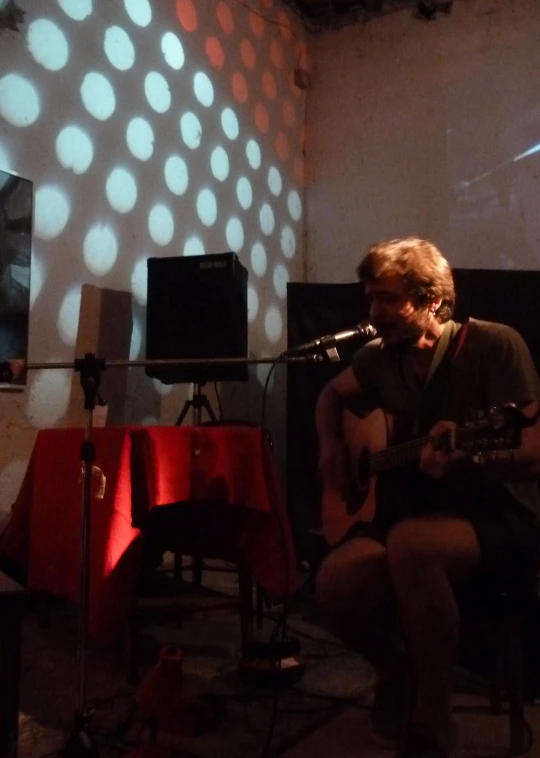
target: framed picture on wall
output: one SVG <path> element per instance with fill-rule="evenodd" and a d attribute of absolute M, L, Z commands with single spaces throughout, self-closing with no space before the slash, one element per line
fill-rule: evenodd
<path fill-rule="evenodd" d="M 33 185 L 31 181 L 0 169 L 0 362 L 8 361 L 20 358 L 27 360 L 30 299 L 30 276 L 33 206 Z M 26 372 L 24 372 L 10 385 L 0 384 L 0 389 L 22 389 L 26 382 Z"/>

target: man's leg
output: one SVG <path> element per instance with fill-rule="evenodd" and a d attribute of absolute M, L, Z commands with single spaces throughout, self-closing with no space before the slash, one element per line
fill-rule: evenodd
<path fill-rule="evenodd" d="M 412 721 L 428 726 L 446 749 L 452 739 L 453 727 L 451 715 L 451 700 L 454 670 L 459 646 L 460 617 L 453 587 L 467 579 L 480 563 L 480 549 L 475 531 L 470 523 L 463 519 L 440 516 L 410 518 L 396 524 L 389 533 L 387 543 L 387 560 L 412 661 L 416 687 L 416 704 Z"/>

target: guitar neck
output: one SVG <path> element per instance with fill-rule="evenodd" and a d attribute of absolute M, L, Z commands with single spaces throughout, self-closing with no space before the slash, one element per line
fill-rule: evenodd
<path fill-rule="evenodd" d="M 370 473 L 375 474 L 412 463 L 419 459 L 421 450 L 432 439 L 429 435 L 425 437 L 414 439 L 370 454 Z"/>

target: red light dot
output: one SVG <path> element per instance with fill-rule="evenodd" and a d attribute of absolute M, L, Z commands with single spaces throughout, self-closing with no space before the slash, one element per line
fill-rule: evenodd
<path fill-rule="evenodd" d="M 251 41 L 247 39 L 243 39 L 241 43 L 241 57 L 244 64 L 247 68 L 251 70 L 255 68 L 256 62 L 256 54 L 255 49 Z"/>
<path fill-rule="evenodd" d="M 267 133 L 269 129 L 269 117 L 268 112 L 265 106 L 259 103 L 255 108 L 255 123 L 258 130 L 263 133 Z"/>
<path fill-rule="evenodd" d="M 284 161 L 288 159 L 289 155 L 289 145 L 288 140 L 286 136 L 283 132 L 279 132 L 276 138 L 275 143 L 276 150 L 278 155 L 280 159 Z"/>
<path fill-rule="evenodd" d="M 207 39 L 205 50 L 212 66 L 217 69 L 223 69 L 225 60 L 225 58 L 222 46 L 219 40 L 215 37 L 211 37 Z"/>
<path fill-rule="evenodd" d="M 251 11 L 249 15 L 249 20 L 252 31 L 255 36 L 260 40 L 264 34 L 265 24 L 264 20 L 260 14 Z"/>
<path fill-rule="evenodd" d="M 217 6 L 216 11 L 217 19 L 224 33 L 228 35 L 232 34 L 234 30 L 234 20 L 233 15 L 228 5 L 224 2 L 220 1 Z"/>
<path fill-rule="evenodd" d="M 233 94 L 236 100 L 240 103 L 245 103 L 248 98 L 248 88 L 246 80 L 242 73 L 236 71 L 232 76 L 232 86 Z"/>
<path fill-rule="evenodd" d="M 189 32 L 193 32 L 197 29 L 198 21 L 197 11 L 193 0 L 177 0 L 176 5 L 176 12 L 178 19 L 185 30 Z"/>

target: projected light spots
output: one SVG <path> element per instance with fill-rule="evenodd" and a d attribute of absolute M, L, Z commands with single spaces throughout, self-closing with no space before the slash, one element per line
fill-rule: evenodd
<path fill-rule="evenodd" d="M 240 204 L 243 209 L 247 210 L 251 207 L 253 199 L 253 194 L 251 184 L 246 177 L 241 177 L 237 183 L 237 197 Z"/>
<path fill-rule="evenodd" d="M 89 113 L 98 120 L 107 120 L 114 112 L 116 104 L 114 90 L 107 78 L 101 74 L 94 72 L 90 72 L 85 77 L 81 86 L 81 94 L 84 106 Z"/>
<path fill-rule="evenodd" d="M 291 101 L 287 99 L 283 102 L 282 111 L 283 119 L 286 125 L 290 127 L 294 126 L 296 122 L 296 113 L 294 105 Z"/>
<path fill-rule="evenodd" d="M 194 0 L 176 0 L 176 11 L 178 19 L 187 32 L 193 32 L 197 29 L 198 23 L 198 18 Z"/>
<path fill-rule="evenodd" d="M 247 39 L 243 39 L 241 43 L 240 52 L 241 50 L 241 57 L 244 64 L 248 69 L 253 70 L 256 64 L 256 54 L 255 49 L 251 41 Z"/>
<path fill-rule="evenodd" d="M 288 15 L 284 11 L 280 11 L 277 16 L 277 22 L 279 26 L 279 31 L 281 35 L 285 41 L 290 41 L 292 37 L 291 23 Z"/>
<path fill-rule="evenodd" d="M 224 132 L 228 139 L 233 140 L 237 139 L 239 132 L 239 126 L 238 119 L 233 110 L 229 108 L 225 108 L 222 113 L 221 118 L 221 124 Z"/>
<path fill-rule="evenodd" d="M 278 69 L 283 69 L 284 65 L 284 56 L 283 49 L 277 41 L 273 40 L 270 45 L 270 58 L 274 66 Z"/>
<path fill-rule="evenodd" d="M 165 60 L 168 65 L 175 70 L 179 70 L 183 67 L 185 60 L 184 50 L 181 42 L 176 35 L 171 32 L 168 32 L 163 35 L 161 42 L 161 49 Z"/>
<path fill-rule="evenodd" d="M 157 393 L 163 396 L 167 396 L 173 389 L 174 385 L 166 385 L 164 384 L 156 378 L 152 378 L 152 383 Z"/>
<path fill-rule="evenodd" d="M 180 124 L 180 129 L 183 141 L 189 149 L 197 149 L 200 145 L 202 137 L 202 126 L 200 121 L 192 112 L 188 112 L 181 117 Z"/>
<path fill-rule="evenodd" d="M 271 207 L 268 203 L 264 203 L 261 207 L 259 217 L 261 229 L 265 235 L 270 236 L 274 230 L 275 224 L 275 220 L 274 213 Z"/>
<path fill-rule="evenodd" d="M 155 243 L 161 246 L 167 246 L 171 241 L 174 234 L 174 220 L 171 212 L 167 207 L 162 204 L 156 204 L 149 213 L 148 225 L 150 236 Z"/>
<path fill-rule="evenodd" d="M 286 161 L 289 156 L 289 147 L 288 140 L 286 136 L 283 132 L 279 132 L 276 138 L 275 143 L 276 151 L 279 157 L 282 161 Z"/>
<path fill-rule="evenodd" d="M 168 187 L 172 193 L 180 196 L 184 194 L 188 186 L 189 177 L 186 163 L 180 156 L 174 155 L 169 157 L 165 165 L 165 180 Z"/>
<path fill-rule="evenodd" d="M 85 264 L 89 271 L 97 276 L 102 276 L 108 273 L 112 268 L 117 259 L 118 247 L 116 236 L 110 225 L 97 223 L 88 231 L 83 243 L 83 255 Z"/>
<path fill-rule="evenodd" d="M 251 29 L 253 33 L 257 39 L 261 39 L 264 33 L 265 28 L 265 24 L 264 20 L 261 15 L 253 11 L 250 11 L 249 16 L 249 21 Z"/>
<path fill-rule="evenodd" d="M 260 167 L 261 163 L 261 152 L 260 148 L 258 144 L 254 139 L 250 139 L 247 143 L 246 148 L 246 154 L 249 164 L 252 169 L 256 170 Z"/>
<path fill-rule="evenodd" d="M 265 316 L 265 332 L 269 340 L 273 344 L 278 343 L 281 338 L 283 327 L 281 314 L 279 310 L 276 306 L 270 306 L 267 310 Z"/>
<path fill-rule="evenodd" d="M 247 314 L 249 323 L 254 323 L 257 317 L 259 309 L 259 301 L 257 293 L 253 286 L 250 284 L 248 284 L 247 293 Z"/>
<path fill-rule="evenodd" d="M 8 154 L 4 147 L 0 145 L 0 168 L 2 168 L 5 170 L 9 170 L 10 162 L 8 158 Z"/>
<path fill-rule="evenodd" d="M 203 243 L 197 236 L 193 236 L 188 238 L 185 242 L 183 250 L 183 255 L 187 257 L 190 256 L 205 255 L 205 249 Z"/>
<path fill-rule="evenodd" d="M 217 216 L 217 202 L 214 193 L 208 189 L 204 189 L 198 194 L 196 206 L 197 208 L 197 213 L 202 223 L 206 226 L 211 226 L 216 222 Z"/>
<path fill-rule="evenodd" d="M 253 271 L 256 276 L 261 277 L 266 273 L 267 267 L 267 255 L 265 249 L 261 242 L 257 242 L 252 246 L 251 253 L 251 266 Z"/>
<path fill-rule="evenodd" d="M 276 167 L 270 167 L 268 174 L 268 184 L 269 188 L 273 195 L 279 196 L 282 190 L 282 180 L 281 175 L 279 171 Z"/>
<path fill-rule="evenodd" d="M 124 0 L 124 4 L 126 11 L 133 22 L 138 26 L 145 27 L 149 25 L 152 19 L 152 9 L 149 0 Z"/>
<path fill-rule="evenodd" d="M 227 153 L 222 147 L 218 146 L 213 150 L 210 161 L 212 173 L 217 180 L 223 181 L 228 177 L 229 171 L 229 161 Z"/>
<path fill-rule="evenodd" d="M 223 69 L 225 61 L 225 57 L 221 43 L 216 37 L 211 37 L 207 39 L 205 46 L 205 51 L 211 65 L 219 70 Z"/>
<path fill-rule="evenodd" d="M 256 364 L 256 373 L 257 379 L 261 386 L 261 387 L 265 387 L 270 369 L 271 368 L 270 364 Z M 270 392 L 273 388 L 275 380 L 275 373 L 272 373 L 269 380 L 268 385 Z"/>
<path fill-rule="evenodd" d="M 88 17 L 92 12 L 93 9 L 92 4 L 92 0 L 57 0 L 59 5 L 66 15 L 70 17 L 72 20 L 81 21 Z"/>
<path fill-rule="evenodd" d="M 210 107 L 214 100 L 214 91 L 213 86 L 208 76 L 202 72 L 198 72 L 194 77 L 193 83 L 195 96 L 202 105 L 206 107 Z"/>
<path fill-rule="evenodd" d="M 39 116 L 40 110 L 40 102 L 38 94 L 33 85 L 25 78 L 17 74 L 12 73 L 4 76 L 0 79 L 0 115 L 11 124 L 18 127 L 24 127 L 33 124 Z"/>
<path fill-rule="evenodd" d="M 226 228 L 226 239 L 230 250 L 237 253 L 242 249 L 244 242 L 244 233 L 242 224 L 238 218 L 231 218 L 228 222 Z"/>
<path fill-rule="evenodd" d="M 229 35 L 233 33 L 234 29 L 234 21 L 232 13 L 228 5 L 221 0 L 220 1 L 217 6 L 216 11 L 218 22 L 221 28 L 225 34 Z"/>
<path fill-rule="evenodd" d="M 137 187 L 136 182 L 132 174 L 124 168 L 116 167 L 110 174 L 106 183 L 106 196 L 112 208 L 120 213 L 126 213 L 132 210 L 135 205 L 137 198 Z"/>
<path fill-rule="evenodd" d="M 154 148 L 154 133 L 149 123 L 144 119 L 139 116 L 131 120 L 127 128 L 126 135 L 127 144 L 133 156 L 142 161 L 146 161 L 152 156 Z"/>
<path fill-rule="evenodd" d="M 257 129 L 262 133 L 265 134 L 269 131 L 269 117 L 268 112 L 265 106 L 259 103 L 255 107 L 255 114 L 254 118 Z"/>
<path fill-rule="evenodd" d="M 63 343 L 70 347 L 75 345 L 78 327 L 81 296 L 81 288 L 79 286 L 70 288 L 65 295 L 59 310 L 57 321 L 57 326 L 60 337 Z"/>
<path fill-rule="evenodd" d="M 262 80 L 263 91 L 268 99 L 273 100 L 277 97 L 277 87 L 275 79 L 272 73 L 267 71 L 263 73 Z"/>
<path fill-rule="evenodd" d="M 66 226 L 70 213 L 70 206 L 67 198 L 64 192 L 57 187 L 52 185 L 44 185 L 38 189 L 35 195 L 35 225 L 34 229 L 37 237 L 46 240 L 54 239 L 60 235 Z"/>
<path fill-rule="evenodd" d="M 159 72 L 150 72 L 146 77 L 144 87 L 146 97 L 151 107 L 158 113 L 165 113 L 169 108 L 171 104 L 171 94 L 167 80 Z"/>
<path fill-rule="evenodd" d="M 65 36 L 58 26 L 54 23 L 46 19 L 38 19 L 30 24 L 27 34 L 27 43 L 29 51 L 35 60 L 46 69 L 52 71 L 57 71 L 61 69 L 66 65 L 69 55 L 69 47 Z"/>
<path fill-rule="evenodd" d="M 39 428 L 45 428 L 52 427 L 63 418 L 67 411 L 70 396 L 71 372 L 66 370 L 45 370 L 35 373 L 28 393 L 28 401 L 26 412 L 27 418 L 32 425 Z M 52 398 L 52 401 L 44 402 L 43 398 Z"/>
<path fill-rule="evenodd" d="M 296 252 L 296 239 L 293 231 L 290 226 L 287 225 L 283 227 L 281 234 L 281 249 L 285 258 L 289 259 L 293 258 Z"/>
<path fill-rule="evenodd" d="M 133 269 L 131 277 L 131 286 L 133 295 L 138 304 L 142 306 L 145 306 L 147 302 L 147 258 L 141 258 L 136 263 Z"/>
<path fill-rule="evenodd" d="M 110 63 L 117 69 L 121 71 L 129 70 L 133 66 L 135 59 L 135 49 L 128 34 L 120 26 L 110 26 L 105 33 L 104 50 L 106 55 Z"/>
<path fill-rule="evenodd" d="M 131 361 L 135 360 L 139 357 L 141 349 L 142 343 L 142 330 L 141 325 L 138 319 L 134 319 L 133 324 L 132 330 L 130 347 L 129 354 L 129 358 Z"/>
<path fill-rule="evenodd" d="M 274 289 L 279 299 L 284 300 L 287 294 L 287 285 L 289 281 L 289 275 L 287 269 L 282 264 L 278 264 L 275 269 L 273 279 Z"/>
<path fill-rule="evenodd" d="M 31 267 L 30 290 L 30 305 L 33 307 L 41 292 L 45 281 L 45 271 L 43 263 L 41 259 L 34 255 L 32 258 Z"/>
<path fill-rule="evenodd" d="M 302 214 L 302 203 L 299 194 L 295 189 L 289 192 L 287 204 L 289 212 L 293 220 L 297 221 L 301 218 Z"/>
<path fill-rule="evenodd" d="M 239 72 L 236 72 L 232 74 L 231 82 L 233 94 L 235 98 L 239 103 L 243 104 L 247 102 L 248 98 L 248 88 L 246 80 L 243 74 Z"/>
<path fill-rule="evenodd" d="M 77 126 L 70 125 L 63 128 L 59 134 L 56 141 L 56 154 L 60 163 L 64 168 L 72 170 L 77 176 L 86 172 L 92 162 L 94 155 L 94 151 L 91 139 L 86 132 Z"/>

